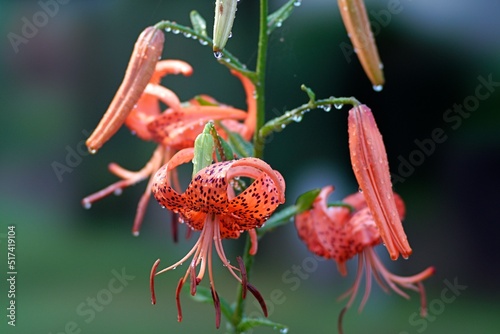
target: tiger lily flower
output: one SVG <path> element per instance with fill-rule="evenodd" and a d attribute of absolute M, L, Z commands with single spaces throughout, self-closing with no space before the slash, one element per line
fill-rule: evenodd
<path fill-rule="evenodd" d="M 152 192 L 157 201 L 164 207 L 177 213 L 182 221 L 194 230 L 201 231 L 199 238 L 187 255 L 172 265 L 156 273 L 160 260 L 156 260 L 151 272 L 151 283 L 152 303 L 156 303 L 154 288 L 154 277 L 179 266 L 192 257 L 185 274 L 180 280 L 176 292 L 176 302 L 178 310 L 178 321 L 182 321 L 182 313 L 180 303 L 180 292 L 185 282 L 190 278 L 191 294 L 195 295 L 197 287 L 207 270 L 210 280 L 210 287 L 216 311 L 216 328 L 220 326 L 221 312 L 219 298 L 215 288 L 212 266 L 213 245 L 223 264 L 237 281 L 243 285 L 243 297 L 245 297 L 247 289 L 255 296 L 260 303 L 267 317 L 267 310 L 262 296 L 247 280 L 245 268 L 242 261 L 238 259 L 239 269 L 230 264 L 223 250 L 222 239 L 229 238 L 238 238 L 243 231 L 248 231 L 262 226 L 278 206 L 284 202 L 285 183 L 280 173 L 274 170 L 265 162 L 256 158 L 244 158 L 237 160 L 218 162 L 200 170 L 193 178 L 184 193 L 178 193 L 171 185 L 169 174 L 179 165 L 190 162 L 194 155 L 194 149 L 188 148 L 177 152 L 169 162 L 158 170 L 154 177 Z M 240 177 L 253 179 L 252 183 L 238 194 L 233 187 Z M 240 276 L 235 272 L 239 270 Z"/>
<path fill-rule="evenodd" d="M 114 162 L 108 166 L 110 172 L 123 179 L 101 190 L 86 197 L 81 201 L 85 208 L 90 208 L 93 203 L 113 193 L 121 193 L 122 189 L 135 184 L 153 175 L 163 164 L 167 163 L 176 151 L 193 146 L 196 136 L 201 133 L 206 122 L 210 120 L 218 120 L 230 130 L 239 133 L 244 139 L 249 140 L 255 131 L 256 113 L 256 104 L 253 92 L 255 88 L 251 81 L 236 71 L 231 72 L 240 79 L 246 92 L 248 112 L 218 103 L 214 105 L 206 106 L 201 105 L 194 99 L 186 103 L 182 103 L 174 92 L 160 85 L 161 78 L 169 74 L 181 74 L 188 76 L 192 74 L 192 68 L 188 63 L 178 60 L 163 60 L 158 62 L 147 86 L 143 89 L 142 94 L 134 105 L 118 110 L 114 107 L 106 112 L 100 124 L 106 119 L 109 128 L 120 127 L 123 123 L 135 134 L 141 139 L 156 142 L 158 146 L 148 163 L 141 170 L 134 172 L 123 168 Z M 152 179 L 151 178 L 139 202 L 132 230 L 133 235 L 138 235 L 151 194 Z M 114 118 L 116 123 L 110 123 L 108 114 L 118 112 L 127 116 L 124 121 Z M 103 138 L 99 125 L 87 143 L 93 138 Z M 175 171 L 172 175 L 176 190 L 180 190 Z M 160 112 L 160 101 L 168 107 L 165 111 Z M 173 225 L 175 239 L 176 224 Z M 216 101 L 209 97 L 205 99 Z"/>
<path fill-rule="evenodd" d="M 361 312 L 369 297 L 371 290 L 371 279 L 372 273 L 376 280 L 383 290 L 387 292 L 391 289 L 403 297 L 409 299 L 409 295 L 400 288 L 412 289 L 420 293 L 421 303 L 421 315 L 425 317 L 427 310 L 425 292 L 422 281 L 434 274 L 435 269 L 430 267 L 415 275 L 407 277 L 396 275 L 388 271 L 374 251 L 374 247 L 382 243 L 381 234 L 375 221 L 373 213 L 367 204 L 365 193 L 356 193 L 347 197 L 342 201 L 345 206 L 328 206 L 327 199 L 334 189 L 331 185 L 323 188 L 313 204 L 312 208 L 296 216 L 295 222 L 298 234 L 311 252 L 328 259 L 333 259 L 337 264 L 339 271 L 343 276 L 347 275 L 346 261 L 358 255 L 358 266 L 354 285 L 339 298 L 342 299 L 351 296 L 339 319 L 340 324 L 344 312 L 352 305 L 356 297 L 363 274 L 365 272 L 365 292 L 358 311 Z M 402 219 L 405 213 L 405 204 L 398 194 L 392 193 L 397 210 L 398 216 Z"/>
<path fill-rule="evenodd" d="M 380 59 L 368 18 L 365 6 L 363 0 L 338 0 L 338 3 L 342 19 L 347 30 L 350 39 L 354 47 L 354 49 L 366 74 L 372 83 L 374 90 L 379 91 L 382 89 L 384 83 L 383 66 Z"/>
<path fill-rule="evenodd" d="M 349 148 L 352 167 L 358 183 L 377 226 L 381 237 L 385 244 L 392 260 L 396 260 L 401 252 L 403 258 L 408 258 L 412 251 L 403 228 L 397 209 L 395 199 L 393 195 L 386 150 L 371 110 L 365 105 L 354 106 L 349 112 L 348 119 Z"/>

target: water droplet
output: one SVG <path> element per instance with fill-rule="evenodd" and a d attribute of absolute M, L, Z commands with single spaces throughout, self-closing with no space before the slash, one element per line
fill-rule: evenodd
<path fill-rule="evenodd" d="M 175 34 L 179 34 L 180 32 L 180 30 L 178 29 L 172 29 L 172 33 Z"/>
<path fill-rule="evenodd" d="M 232 32 L 231 30 L 228 36 L 228 38 L 231 38 L 232 36 Z"/>
<path fill-rule="evenodd" d="M 334 107 L 339 110 L 343 107 L 343 104 L 339 104 L 341 103 L 337 104 L 334 104 Z"/>
<path fill-rule="evenodd" d="M 384 67 L 383 63 L 379 63 L 379 69 L 381 69 L 381 71 Z"/>
<path fill-rule="evenodd" d="M 330 112 L 331 110 L 331 105 L 329 104 L 325 105 L 323 105 L 323 110 L 326 112 Z"/>
<path fill-rule="evenodd" d="M 288 328 L 286 327 L 279 330 L 281 331 L 278 331 L 282 334 L 287 334 L 288 332 Z"/>
<path fill-rule="evenodd" d="M 222 56 L 222 52 L 220 51 L 214 51 L 214 55 L 216 59 L 220 59 Z"/>
<path fill-rule="evenodd" d="M 359 193 L 363 193 L 363 190 L 360 188 L 358 189 Z"/>
<path fill-rule="evenodd" d="M 92 205 L 90 201 L 84 201 L 83 203 L 83 207 L 86 209 L 90 209 Z"/>
<path fill-rule="evenodd" d="M 176 266 L 175 266 L 171 269 L 174 270 L 178 267 Z"/>
<path fill-rule="evenodd" d="M 94 154 L 97 153 L 97 149 L 95 149 L 89 148 L 88 150 L 90 154 Z"/>
<path fill-rule="evenodd" d="M 282 21 L 281 20 L 276 22 L 276 27 L 278 27 L 278 28 L 282 26 Z"/>
<path fill-rule="evenodd" d="M 302 121 L 303 117 L 303 116 L 299 114 L 300 115 L 296 115 L 292 117 L 292 120 L 296 122 L 298 122 Z"/>
<path fill-rule="evenodd" d="M 164 209 L 165 209 L 165 206 L 162 205 L 161 208 Z"/>
<path fill-rule="evenodd" d="M 373 85 L 373 90 L 377 92 L 378 92 L 382 91 L 383 87 L 383 85 Z"/>
<path fill-rule="evenodd" d="M 297 0 L 296 1 L 295 0 L 293 4 L 295 7 L 299 7 L 301 4 L 301 0 Z"/>
<path fill-rule="evenodd" d="M 208 41 L 201 39 L 199 39 L 199 42 L 200 44 L 205 46 L 208 45 Z"/>
<path fill-rule="evenodd" d="M 172 29 L 170 27 L 166 27 L 165 30 L 167 32 L 171 32 Z"/>
<path fill-rule="evenodd" d="M 287 126 L 285 124 L 281 124 L 281 129 L 283 129 Z"/>
<path fill-rule="evenodd" d="M 190 38 L 192 35 L 192 34 L 188 32 L 184 32 L 183 34 L 186 38 Z"/>
<path fill-rule="evenodd" d="M 119 196 L 121 195 L 123 191 L 122 188 L 118 188 L 114 190 L 114 195 Z"/>
<path fill-rule="evenodd" d="M 133 231 L 133 233 L 132 233 L 134 237 L 135 237 L 139 236 L 140 232 L 138 231 Z"/>

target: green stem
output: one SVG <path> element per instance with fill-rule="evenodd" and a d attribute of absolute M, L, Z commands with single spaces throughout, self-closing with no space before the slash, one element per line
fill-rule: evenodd
<path fill-rule="evenodd" d="M 257 82 L 256 83 L 256 95 L 257 113 L 256 130 L 254 136 L 254 140 L 255 142 L 258 138 L 259 131 L 264 124 L 265 120 L 265 79 L 267 60 L 268 32 L 267 33 L 268 0 L 260 0 L 260 25 L 256 71 Z M 259 158 L 263 157 L 264 146 L 262 144 L 259 148 L 255 147 L 255 157 Z"/>
<path fill-rule="evenodd" d="M 258 132 L 263 125 L 265 120 L 265 79 L 267 59 L 268 35 L 267 30 L 268 4 L 268 0 L 260 0 L 260 7 L 258 47 L 258 51 L 255 77 L 252 79 L 256 87 L 256 103 L 257 111 L 256 130 L 254 136 L 255 140 L 258 136 Z M 237 291 L 237 297 L 234 314 L 233 315 L 232 322 L 234 333 L 240 333 L 238 326 L 243 318 L 245 303 L 242 297 L 242 291 L 243 287 L 240 284 Z M 249 279 L 254 260 L 254 256 L 249 253 L 250 251 L 251 243 L 249 235 L 247 234 L 243 255 L 243 260 L 247 273 L 248 280 Z M 260 150 L 255 152 L 255 157 L 262 158 L 264 145 Z"/>
<path fill-rule="evenodd" d="M 156 28 L 170 32 L 174 34 L 181 34 L 187 38 L 192 38 L 197 40 L 203 45 L 213 48 L 213 40 L 207 36 L 197 32 L 195 30 L 168 20 L 164 20 L 157 23 L 155 25 Z M 236 57 L 226 50 L 224 49 L 222 52 L 222 57 L 217 60 L 226 66 L 231 69 L 233 69 L 241 73 L 247 77 L 251 80 L 255 82 L 256 80 L 256 73 L 247 69 L 246 65 L 241 63 Z"/>
<path fill-rule="evenodd" d="M 309 102 L 289 111 L 286 111 L 284 114 L 269 121 L 262 126 L 257 133 L 255 141 L 255 151 L 262 151 L 267 137 L 272 133 L 281 131 L 289 124 L 293 122 L 300 122 L 305 113 L 313 109 L 322 109 L 328 112 L 332 107 L 332 105 L 339 109 L 344 105 L 348 104 L 351 105 L 356 106 L 361 103 L 353 97 L 332 97 L 325 99 L 315 100 L 314 93 L 308 88 L 303 85 L 302 88 L 307 93 L 310 98 Z"/>

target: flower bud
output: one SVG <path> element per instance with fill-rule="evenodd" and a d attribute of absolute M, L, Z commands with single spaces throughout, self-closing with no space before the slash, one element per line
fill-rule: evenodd
<path fill-rule="evenodd" d="M 238 0 L 216 0 L 215 11 L 214 25 L 213 34 L 213 49 L 215 57 L 219 59 L 222 55 L 221 53 L 224 48 L 231 33 L 232 26 L 234 21 L 237 8 L 237 4 Z"/>
<path fill-rule="evenodd" d="M 156 64 L 162 53 L 164 41 L 164 35 L 161 29 L 150 26 L 145 29 L 140 35 L 136 43 L 132 54 L 123 80 L 110 105 L 95 130 L 87 140 L 86 144 L 90 152 L 94 153 L 108 140 L 115 134 L 124 122 L 126 118 L 138 101 L 151 78 L 155 69 Z"/>
<path fill-rule="evenodd" d="M 363 0 L 339 0 L 338 3 L 342 18 L 355 51 L 366 74 L 370 80 L 375 90 L 380 91 L 384 83 L 383 66 L 380 60 L 377 49 L 370 26 Z"/>

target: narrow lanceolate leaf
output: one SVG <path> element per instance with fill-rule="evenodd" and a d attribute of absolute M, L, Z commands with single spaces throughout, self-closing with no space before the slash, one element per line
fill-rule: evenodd
<path fill-rule="evenodd" d="M 282 23 L 290 16 L 293 11 L 293 9 L 301 4 L 301 0 L 289 0 L 288 2 L 271 14 L 267 18 L 267 28 L 268 26 L 267 34 L 269 35 L 277 28 L 281 27 Z"/>
<path fill-rule="evenodd" d="M 208 122 L 205 126 L 203 132 L 198 135 L 195 140 L 194 147 L 194 156 L 192 161 L 193 165 L 193 177 L 202 169 L 209 166 L 213 163 L 214 143 L 212 135 L 210 133 L 212 127 L 214 126 L 212 122 Z"/>
<path fill-rule="evenodd" d="M 90 152 L 94 153 L 108 140 L 117 132 L 134 106 L 138 101 L 151 78 L 155 69 L 156 64 L 162 53 L 164 41 L 164 36 L 163 31 L 151 26 L 145 29 L 140 35 L 136 43 L 132 54 L 123 80 L 110 105 L 95 130 L 87 140 L 86 144 Z"/>
<path fill-rule="evenodd" d="M 366 10 L 363 0 L 338 0 L 339 9 L 345 26 L 356 53 L 364 70 L 371 82 L 375 90 L 381 90 L 384 83 L 384 77 L 382 69 L 382 65 L 371 29 Z"/>
<path fill-rule="evenodd" d="M 206 37 L 207 35 L 206 26 L 206 22 L 204 18 L 195 10 L 194 10 L 190 12 L 190 17 L 191 23 L 195 32 L 201 35 Z"/>
<path fill-rule="evenodd" d="M 364 195 L 366 202 L 378 228 L 382 239 L 392 259 L 397 259 L 400 253 L 405 259 L 411 254 L 412 250 L 407 240 L 396 205 L 393 193 L 386 151 L 382 138 L 370 109 L 364 104 L 353 108 L 349 111 L 348 122 L 349 146 L 352 167 L 360 188 Z"/>
<path fill-rule="evenodd" d="M 222 54 L 221 53 L 225 46 L 231 34 L 231 30 L 233 25 L 237 8 L 237 4 L 238 0 L 216 0 L 215 9 L 215 13 L 213 35 L 213 47 L 214 55 L 218 58 L 220 58 Z"/>

